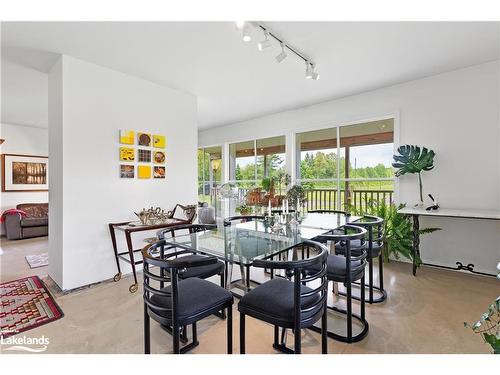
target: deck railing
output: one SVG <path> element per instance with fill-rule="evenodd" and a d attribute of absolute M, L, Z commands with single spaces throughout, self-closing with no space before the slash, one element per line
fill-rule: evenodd
<path fill-rule="evenodd" d="M 345 204 L 348 203 L 360 211 L 367 211 L 368 204 L 372 201 L 384 201 L 387 203 L 393 202 L 394 190 L 380 190 L 358 189 L 353 189 L 349 191 L 347 198 L 345 195 L 346 194 L 345 190 L 340 190 L 340 201 L 341 207 L 345 207 Z M 309 189 L 306 191 L 307 201 L 306 206 L 307 210 L 317 210 L 322 209 L 326 210 L 333 209 L 331 210 L 337 209 L 338 190 L 334 189 L 325 189 L 317 188 L 315 189 Z M 247 194 L 250 189 L 240 188 L 238 191 L 238 201 L 244 202 Z M 215 198 L 217 195 L 217 188 L 213 187 L 211 189 L 211 196 L 213 201 L 220 200 L 220 198 Z"/>

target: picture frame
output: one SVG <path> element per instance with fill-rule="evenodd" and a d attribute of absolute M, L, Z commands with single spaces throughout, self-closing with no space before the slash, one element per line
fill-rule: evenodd
<path fill-rule="evenodd" d="M 39 192 L 48 191 L 48 156 L 43 156 L 16 154 L 2 154 L 2 192 Z"/>

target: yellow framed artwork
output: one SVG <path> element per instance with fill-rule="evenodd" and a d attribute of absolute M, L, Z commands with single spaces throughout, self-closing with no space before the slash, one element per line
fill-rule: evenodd
<path fill-rule="evenodd" d="M 120 143 L 123 144 L 128 144 L 132 145 L 134 144 L 135 132 L 132 130 L 127 130 L 121 129 L 120 132 Z"/>
<path fill-rule="evenodd" d="M 141 179 L 150 179 L 151 177 L 151 166 L 147 165 L 139 165 L 138 168 L 138 178 Z"/>
<path fill-rule="evenodd" d="M 154 151 L 153 158 L 154 163 L 157 164 L 164 164 L 166 159 L 165 152 L 161 151 Z"/>
<path fill-rule="evenodd" d="M 134 148 L 126 147 L 120 147 L 120 160 L 123 161 L 134 161 L 135 159 L 135 152 Z"/>
<path fill-rule="evenodd" d="M 153 135 L 153 146 L 156 148 L 165 148 L 166 146 L 166 137 L 163 135 Z"/>

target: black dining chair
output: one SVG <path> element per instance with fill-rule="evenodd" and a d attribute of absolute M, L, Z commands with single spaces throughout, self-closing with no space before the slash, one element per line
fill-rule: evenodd
<path fill-rule="evenodd" d="M 274 348 L 282 352 L 301 354 L 301 329 L 308 328 L 321 319 L 322 345 L 322 353 L 327 354 L 327 332 L 326 307 L 328 282 L 326 278 L 326 261 L 328 254 L 327 248 L 319 243 L 311 241 L 305 241 L 303 245 L 311 247 L 317 253 L 310 258 L 285 261 L 276 261 L 265 259 L 254 259 L 254 267 L 285 270 L 287 278 L 273 278 L 258 286 L 243 296 L 238 304 L 238 309 L 240 313 L 240 353 L 245 355 L 245 319 L 247 315 L 274 325 Z M 294 329 L 294 346 L 293 350 L 279 343 L 279 327 L 283 330 Z M 301 244 L 282 251 L 289 253 L 295 249 L 299 248 Z M 315 268 L 315 272 L 306 273 L 310 268 Z M 314 283 L 313 287 L 308 287 L 306 283 Z"/>
<path fill-rule="evenodd" d="M 172 327 L 173 345 L 174 354 L 185 353 L 199 345 L 197 333 L 197 322 L 226 308 L 227 318 L 227 353 L 232 354 L 232 315 L 233 295 L 225 289 L 204 279 L 194 277 L 183 279 L 179 278 L 191 268 L 209 266 L 217 263 L 217 258 L 207 256 L 195 259 L 189 257 L 190 252 L 185 250 L 178 250 L 171 245 L 166 244 L 164 239 L 143 248 L 142 253 L 144 261 L 143 273 L 144 277 L 144 342 L 145 354 L 150 354 L 151 345 L 150 340 L 150 317 L 163 326 Z M 180 348 L 180 329 L 189 325 L 192 325 L 192 342 Z M 169 251 L 159 256 L 158 248 L 168 248 Z M 162 287 L 166 283 L 170 283 L 167 287 Z"/>
<path fill-rule="evenodd" d="M 366 252 L 360 247 L 359 249 L 360 253 L 356 256 L 351 255 L 351 242 L 364 238 L 367 232 L 364 228 L 352 225 L 344 225 L 343 227 L 317 237 L 314 240 L 325 243 L 330 241 L 334 243 L 343 242 L 345 251 L 343 255 L 329 254 L 327 261 L 327 280 L 344 284 L 347 292 L 346 310 L 329 304 L 327 308 L 347 316 L 347 335 L 343 335 L 332 331 L 328 331 L 328 336 L 336 340 L 349 343 L 360 341 L 367 335 L 369 329 L 369 325 L 366 319 L 365 312 L 364 288 L 365 282 Z M 352 283 L 360 279 L 361 288 L 360 315 L 352 313 Z M 353 335 L 353 318 L 360 322 L 362 329 L 360 333 Z M 313 330 L 319 331 L 318 327 L 312 327 Z"/>
<path fill-rule="evenodd" d="M 218 275 L 220 278 L 220 286 L 225 288 L 225 278 L 226 270 L 225 263 L 219 260 L 216 263 L 203 266 L 193 267 L 187 270 L 183 273 L 179 275 L 180 280 L 194 277 L 205 279 Z M 160 240 L 176 237 L 176 235 L 180 235 L 188 233 L 190 234 L 212 230 L 218 227 L 214 224 L 181 224 L 175 226 L 163 229 L 157 232 L 157 239 Z M 184 260 L 195 260 L 202 259 L 208 255 L 201 252 L 197 252 L 193 250 L 190 255 L 186 255 L 187 259 Z M 160 252 L 165 250 L 160 248 Z"/>
<path fill-rule="evenodd" d="M 354 255 L 359 255 L 362 247 L 366 249 L 368 262 L 368 285 L 364 285 L 368 290 L 368 296 L 366 300 L 370 304 L 384 302 L 387 298 L 387 293 L 384 288 L 383 271 L 383 253 L 382 251 L 384 243 L 384 221 L 382 218 L 370 215 L 364 215 L 361 219 L 352 224 L 363 227 L 367 230 L 367 235 L 363 238 L 359 240 L 355 240 L 351 242 L 351 253 Z M 378 257 L 378 273 L 379 285 L 374 285 L 374 269 L 373 260 Z M 342 254 L 345 250 L 344 243 L 340 242 L 336 244 L 336 252 Z M 374 293 L 375 289 L 379 294 L 378 298 L 374 298 Z M 354 299 L 359 300 L 361 296 L 353 296 Z"/>

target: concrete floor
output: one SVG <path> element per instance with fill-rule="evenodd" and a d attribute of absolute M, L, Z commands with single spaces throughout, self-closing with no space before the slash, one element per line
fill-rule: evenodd
<path fill-rule="evenodd" d="M 386 265 L 385 278 L 388 300 L 383 304 L 367 306 L 367 319 L 370 324 L 369 334 L 363 341 L 349 345 L 329 339 L 329 353 L 489 353 L 488 347 L 479 337 L 463 327 L 463 321 L 474 321 L 500 293 L 500 284 L 496 279 L 426 267 L 420 269 L 417 277 L 411 276 L 411 265 L 392 261 Z M 62 319 L 25 332 L 27 337 L 37 337 L 44 335 L 50 339 L 47 353 L 143 353 L 143 317 L 142 288 L 134 294 L 129 293 L 128 288 L 132 279 L 128 276 L 117 283 L 109 281 L 67 294 L 55 293 L 56 299 L 65 315 Z M 0 281 L 7 281 L 30 275 L 39 275 L 49 286 L 51 282 L 46 276 L 47 266 L 31 270 L 23 256 L 47 251 L 48 241 L 44 238 L 16 241 L 8 241 L 2 238 L 2 248 Z M 198 324 L 200 345 L 190 353 L 226 353 L 226 322 L 211 316 Z M 247 317 L 247 353 L 277 353 L 272 349 L 273 331 L 272 326 Z M 171 353 L 171 337 L 152 320 L 152 353 Z M 320 353 L 320 335 L 303 329 L 303 353 Z M 237 300 L 234 307 L 233 348 L 235 354 L 239 349 L 239 316 L 236 309 Z M 342 329 L 346 322 L 331 314 L 328 323 L 337 329 Z M 289 345 L 293 345 L 293 336 L 289 334 Z M 359 309 L 356 302 L 354 310 Z"/>

